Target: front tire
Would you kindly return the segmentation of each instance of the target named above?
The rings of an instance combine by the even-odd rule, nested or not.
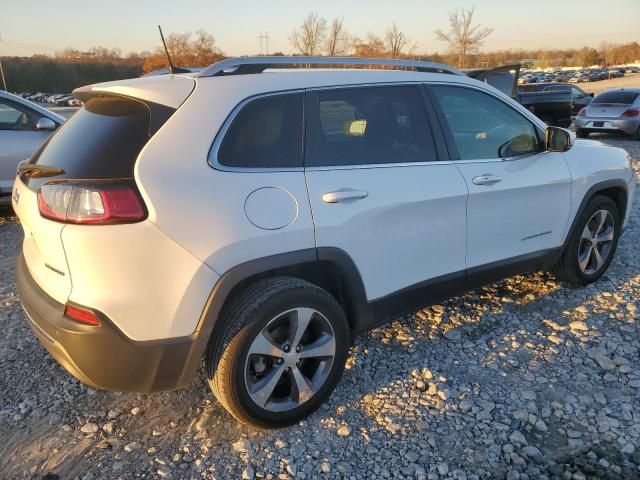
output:
[[[214,332],[205,359],[208,382],[214,394],[223,406],[240,422],[261,428],[280,428],[295,424],[315,411],[331,394],[342,375],[350,344],[350,331],[344,311],[334,297],[324,290],[306,281],[290,277],[276,277],[261,281],[243,291],[220,316],[218,333]]]
[[[610,198],[602,196],[595,196],[587,204],[576,223],[576,227],[569,240],[565,251],[553,270],[558,279],[572,284],[584,286],[598,280],[604,273],[608,267],[616,250],[620,234],[621,224],[620,216],[617,206]]]

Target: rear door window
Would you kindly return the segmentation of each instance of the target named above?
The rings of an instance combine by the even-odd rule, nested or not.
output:
[[[433,161],[437,159],[436,151],[422,96],[417,86],[383,86],[340,89],[317,92],[312,109],[315,113],[312,122],[314,126],[314,144],[316,151],[311,153],[311,166],[341,166]]]
[[[225,134],[217,153],[218,163],[224,166],[246,168],[288,168],[303,167],[303,109],[304,95],[300,93],[291,94],[273,95],[252,100],[240,109]]]
[[[150,117],[149,108],[144,103],[130,99],[106,96],[93,98],[87,101],[84,106],[62,125],[32,157],[31,163],[61,168],[65,174],[55,176],[55,180],[68,179],[92,179],[129,178],[133,177],[133,168],[138,155],[149,138],[149,129]],[[32,188],[37,188],[51,178],[40,179],[31,177],[23,179]]]

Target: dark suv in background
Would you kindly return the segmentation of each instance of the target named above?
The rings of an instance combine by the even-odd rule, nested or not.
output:
[[[518,92],[542,92],[565,91],[569,91],[572,97],[571,108],[571,112],[572,116],[577,115],[580,110],[590,104],[594,97],[594,93],[589,93],[576,86],[562,83],[540,83],[536,84],[518,85]]]

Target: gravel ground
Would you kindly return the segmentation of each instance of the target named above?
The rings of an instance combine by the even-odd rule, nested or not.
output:
[[[213,398],[201,377],[187,390],[151,395],[124,394],[96,391],[79,384],[51,359],[29,330],[19,306],[14,281],[14,263],[23,232],[5,208],[0,218],[0,478],[92,479],[169,478],[382,478],[529,479],[640,478],[640,250],[640,199],[636,199],[630,224],[608,273],[592,287],[576,289],[560,285],[547,273],[518,276],[417,312],[356,339],[343,379],[328,403],[308,420],[286,430],[265,432],[238,425]],[[603,141],[626,148],[640,160],[640,142],[602,136]]]

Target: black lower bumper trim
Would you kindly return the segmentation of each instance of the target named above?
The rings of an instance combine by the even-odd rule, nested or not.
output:
[[[120,391],[151,392],[174,389],[188,386],[193,376],[193,365],[200,362],[192,356],[201,354],[201,349],[197,347],[197,335],[158,341],[135,341],[127,337],[104,315],[97,312],[102,320],[100,327],[79,324],[64,316],[64,305],[57,302],[40,288],[29,273],[24,257],[20,255],[16,269],[16,281],[21,302],[32,330],[47,350],[66,370],[83,383],[95,388]]]

